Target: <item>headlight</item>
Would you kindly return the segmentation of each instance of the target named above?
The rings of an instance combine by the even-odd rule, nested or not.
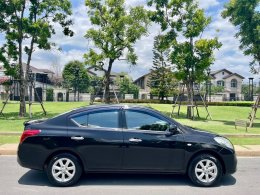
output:
[[[218,143],[223,146],[231,149],[234,150],[233,144],[227,139],[223,137],[215,137],[214,140]]]

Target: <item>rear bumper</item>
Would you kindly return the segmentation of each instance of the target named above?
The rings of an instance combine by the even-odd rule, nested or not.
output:
[[[236,172],[237,170],[237,158],[234,150],[230,150],[230,149],[223,148],[220,152],[220,153],[222,157],[225,169],[225,174],[232,174]]]
[[[17,154],[17,161],[22,167],[39,170],[43,170],[44,168],[44,163],[46,159],[46,156],[41,148],[37,148],[39,149],[35,150],[35,145],[25,144],[19,144]]]

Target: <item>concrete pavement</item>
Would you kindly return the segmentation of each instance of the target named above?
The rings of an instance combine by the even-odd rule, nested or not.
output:
[[[166,175],[158,174],[154,175],[136,174],[84,174],[75,186],[63,188],[51,186],[44,172],[27,169],[22,167],[18,164],[14,155],[10,156],[0,155],[0,194],[3,195],[71,195],[150,195],[260,195],[260,157],[238,157],[238,161],[237,172],[232,175],[225,175],[218,186],[209,188],[197,187],[193,185],[187,176],[183,175]]]
[[[237,156],[260,156],[260,145],[235,145],[235,149]],[[0,146],[0,155],[16,155],[17,151],[18,144],[5,144]]]

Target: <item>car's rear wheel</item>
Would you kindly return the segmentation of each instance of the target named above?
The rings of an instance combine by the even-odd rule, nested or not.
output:
[[[222,166],[218,159],[213,156],[209,154],[201,154],[192,159],[192,160],[189,167],[188,173],[191,180],[195,185],[202,186],[213,186],[219,183],[220,180],[222,176]]]
[[[79,179],[82,173],[82,168],[80,163],[76,157],[70,154],[64,153],[63,154],[59,154],[53,157],[50,161],[47,167],[46,171],[48,178],[52,184],[56,185],[57,186],[70,186],[76,183]]]

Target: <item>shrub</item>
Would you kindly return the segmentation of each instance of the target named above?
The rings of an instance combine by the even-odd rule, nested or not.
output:
[[[54,97],[54,94],[53,89],[47,89],[46,92],[46,101],[53,101],[54,99],[53,95]]]
[[[146,103],[163,104],[174,104],[174,102],[169,100],[165,100],[151,99],[122,99],[118,101],[121,103]],[[238,102],[232,101],[234,102],[208,102],[207,104],[210,106],[235,106],[246,107],[250,107],[255,103],[253,102],[242,102],[236,101]],[[197,101],[198,106],[199,105],[203,105],[203,102],[201,101]],[[181,104],[183,105],[187,105],[187,103],[186,101],[182,101]],[[111,99],[111,102],[116,102],[116,100],[115,99]],[[96,100],[96,102],[101,102],[101,100]]]

